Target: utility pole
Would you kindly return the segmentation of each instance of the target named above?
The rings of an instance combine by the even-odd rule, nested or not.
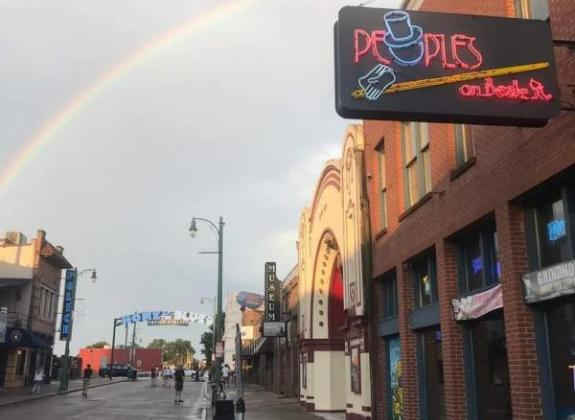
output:
[[[130,352],[130,364],[132,368],[134,368],[135,350],[136,329],[136,323],[134,323],[132,337],[132,342]]]

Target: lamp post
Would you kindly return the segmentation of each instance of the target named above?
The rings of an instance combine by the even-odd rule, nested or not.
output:
[[[62,370],[58,392],[64,392],[68,390],[69,376],[69,361],[70,345],[73,323],[73,316],[75,304],[77,283],[82,274],[88,272],[92,272],[91,279],[94,284],[97,278],[96,269],[86,269],[78,272],[77,268],[74,268],[75,274],[75,279],[74,286],[72,291],[72,295],[71,314],[69,326],[69,331],[66,337],[64,359],[63,363]]]
[[[204,297],[200,299],[200,304],[206,304],[204,303],[209,302],[211,303],[213,308],[212,313],[213,317],[214,315],[212,326],[212,353],[210,361],[210,367],[211,365],[212,360],[215,360],[215,330],[216,308],[216,299],[214,298],[208,298]]]
[[[221,324],[223,315],[222,310],[222,282],[223,260],[223,234],[224,222],[222,217],[219,218],[218,225],[207,219],[203,218],[193,217],[189,230],[190,236],[195,237],[197,230],[197,221],[205,222],[210,226],[217,236],[218,240],[218,251],[200,252],[204,254],[218,254],[218,273],[216,318],[214,324],[214,336],[216,344],[221,339],[222,335],[222,326]],[[221,358],[215,357],[215,375],[216,379],[219,379],[221,375]],[[215,348],[213,350],[215,353]]]

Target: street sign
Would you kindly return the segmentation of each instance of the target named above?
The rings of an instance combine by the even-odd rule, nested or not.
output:
[[[6,341],[7,326],[8,318],[7,307],[0,307],[0,343],[5,343]]]
[[[276,322],[264,321],[263,326],[262,337],[286,337],[287,333],[286,322],[282,321]]]
[[[76,281],[77,273],[75,269],[70,269],[66,271],[62,314],[60,330],[60,340],[65,340],[71,337],[75,295],[76,289]]]
[[[264,321],[280,321],[282,316],[282,283],[277,279],[276,270],[276,262],[265,262],[265,298]]]
[[[546,22],[529,19],[516,19],[359,7],[343,7],[339,13],[339,19],[335,25],[335,46],[336,110],[343,118],[531,126],[544,126],[549,119],[560,115],[560,103],[550,26]]]

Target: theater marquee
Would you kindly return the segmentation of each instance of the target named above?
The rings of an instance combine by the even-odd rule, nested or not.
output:
[[[345,118],[531,126],[541,126],[560,113],[560,106],[550,28],[546,22],[533,20],[501,18],[359,7],[343,7],[335,26],[336,107],[339,114]]]

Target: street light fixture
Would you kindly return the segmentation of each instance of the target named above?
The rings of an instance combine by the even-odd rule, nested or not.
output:
[[[94,284],[97,278],[96,271],[94,268],[89,269],[85,269],[79,272],[76,267],[74,270],[76,272],[75,279],[75,283],[72,295],[72,304],[71,317],[68,336],[67,334],[66,339],[64,358],[58,392],[65,392],[68,390],[69,378],[69,363],[70,343],[73,325],[74,311],[76,296],[77,283],[83,273],[92,272],[91,279]]]
[[[216,317],[214,321],[214,342],[216,343],[221,340],[223,334],[222,317],[223,319],[222,304],[222,291],[223,253],[223,234],[224,222],[222,217],[220,217],[217,225],[209,219],[193,217],[188,231],[193,238],[198,231],[197,226],[198,221],[203,222],[209,225],[216,235],[218,240],[218,251],[212,252],[200,252],[203,254],[218,254],[218,273]],[[221,373],[221,366],[222,358],[215,357],[215,377],[219,380]],[[215,348],[213,350],[215,353]]]

